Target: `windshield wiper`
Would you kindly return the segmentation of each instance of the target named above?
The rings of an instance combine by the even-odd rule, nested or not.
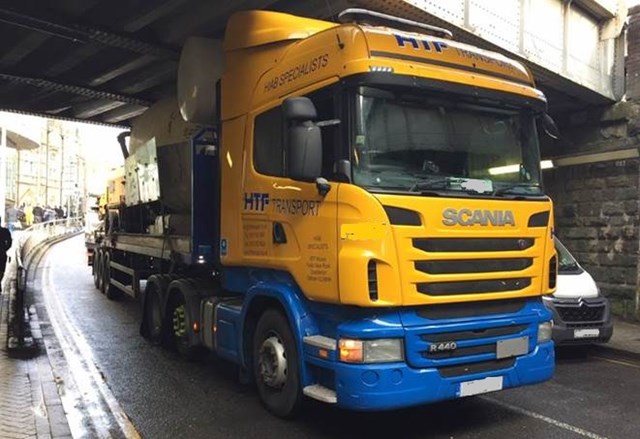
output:
[[[524,188],[539,188],[539,186],[532,184],[515,183],[517,184],[513,184],[500,188],[496,188],[491,195],[494,196],[500,196],[509,194],[513,195],[522,196],[535,195],[528,193],[514,193],[511,191]]]
[[[447,189],[449,186],[449,178],[445,176],[432,176],[422,178],[415,182],[409,189],[410,192],[422,191],[423,190],[443,189]]]

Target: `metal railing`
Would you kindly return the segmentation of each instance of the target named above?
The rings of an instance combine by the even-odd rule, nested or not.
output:
[[[59,219],[51,221],[34,224],[25,230],[20,238],[16,253],[18,267],[24,269],[29,266],[36,249],[44,243],[59,239],[61,237],[77,233],[83,229],[82,219],[75,217],[73,218]]]
[[[35,224],[24,230],[18,238],[18,244],[15,250],[16,266],[15,287],[14,292],[10,297],[9,348],[18,349],[29,347],[34,342],[28,338],[28,309],[31,304],[27,303],[27,286],[28,274],[32,266],[35,257],[44,246],[57,241],[80,233],[83,229],[82,218],[71,218],[61,219]]]

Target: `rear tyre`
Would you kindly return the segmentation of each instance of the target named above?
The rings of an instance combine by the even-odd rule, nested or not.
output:
[[[184,297],[180,294],[175,294],[168,307],[167,320],[168,328],[167,332],[170,334],[168,338],[168,347],[175,350],[184,359],[189,362],[198,360],[202,357],[203,351],[202,346],[194,346],[190,344],[189,333],[191,329],[188,324],[190,320],[187,315],[188,311]]]
[[[148,294],[145,307],[145,322],[147,333],[147,337],[152,344],[157,345],[161,344],[163,331],[163,323],[161,306],[159,292],[154,290],[147,293]]]
[[[108,252],[104,251],[101,255],[100,259],[101,263],[100,264],[100,290],[102,294],[106,294],[106,288],[110,282],[110,269],[109,264],[110,258]]]
[[[300,385],[299,360],[296,342],[290,329],[288,321],[282,313],[274,309],[268,309],[259,319],[254,333],[252,354],[254,375],[262,402],[269,411],[281,418],[292,418],[299,408],[303,398]]]
[[[94,284],[97,289],[101,292],[102,280],[102,250],[97,250],[94,257],[93,266],[93,270]]]
[[[148,279],[145,291],[145,298],[143,314],[143,335],[153,344],[157,345],[161,344],[166,327],[163,317],[162,310],[162,298],[166,290],[168,282],[166,278],[162,276],[158,276],[154,275]]]
[[[103,271],[103,275],[102,277],[103,281],[102,290],[103,292],[109,300],[116,300],[120,298],[120,292],[115,286],[111,284],[111,273],[110,262],[111,258],[109,253],[105,253],[103,257],[103,265],[102,263]]]

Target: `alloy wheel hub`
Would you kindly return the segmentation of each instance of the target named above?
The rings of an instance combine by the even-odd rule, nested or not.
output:
[[[287,362],[285,348],[281,341],[276,336],[272,336],[264,340],[260,349],[259,356],[259,370],[263,381],[267,386],[278,389],[283,387],[286,381],[287,375]]]

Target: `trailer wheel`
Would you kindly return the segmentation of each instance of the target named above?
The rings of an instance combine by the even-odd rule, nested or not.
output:
[[[142,304],[143,310],[141,332],[144,337],[150,340],[151,343],[158,345],[162,343],[168,326],[163,318],[162,309],[163,299],[166,295],[168,284],[174,279],[170,276],[166,275],[153,275],[148,278],[144,293],[144,301]]]
[[[102,265],[103,269],[103,274],[102,278],[103,280],[102,291],[106,296],[110,300],[117,300],[120,296],[120,292],[115,286],[111,284],[111,275],[110,260],[111,258],[109,253],[105,252]]]
[[[106,293],[106,286],[110,284],[109,255],[107,251],[102,251],[100,259],[100,286],[99,288],[101,293],[104,294]]]
[[[102,281],[102,251],[98,249],[95,254],[93,264],[93,272],[94,284],[97,289],[101,291]]]
[[[268,309],[263,313],[257,324],[253,340],[253,369],[260,397],[267,409],[277,416],[287,418],[294,416],[302,400],[300,384],[298,351],[295,340],[285,316],[280,312],[274,309]]]

